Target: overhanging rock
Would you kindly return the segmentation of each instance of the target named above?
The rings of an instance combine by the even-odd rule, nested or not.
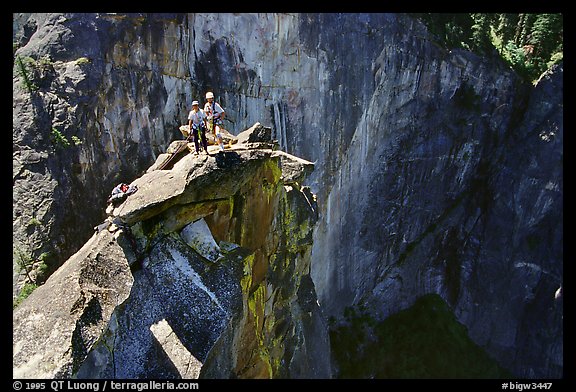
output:
[[[328,336],[309,274],[313,227],[318,217],[315,196],[300,183],[313,168],[311,163],[274,149],[260,140],[254,143],[238,143],[223,153],[206,156],[185,154],[166,170],[151,170],[131,183],[139,189],[111,212],[110,224],[98,225],[94,238],[15,311],[14,376],[26,378],[60,377],[97,378],[185,378],[196,377],[267,378],[284,377],[293,378],[330,377]],[[64,291],[65,299],[57,300]],[[227,341],[232,346],[222,348]]]

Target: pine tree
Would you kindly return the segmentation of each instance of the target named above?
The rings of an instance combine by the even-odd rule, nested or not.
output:
[[[429,30],[446,48],[462,48],[482,54],[488,54],[496,45],[499,53],[519,74],[530,80],[536,80],[542,72],[563,59],[563,14],[537,14],[521,13],[517,14],[507,13],[493,14],[487,13],[453,14],[426,13],[413,15],[419,18],[427,25]]]
[[[541,14],[536,17],[530,36],[529,43],[535,46],[534,56],[547,60],[549,60],[554,51],[558,48],[558,33],[562,31],[562,27],[563,23],[561,14]]]
[[[472,32],[471,39],[471,45],[472,49],[481,53],[488,53],[493,46],[490,39],[490,22],[493,15],[487,14],[476,13],[478,14],[470,14],[474,22],[471,28]]]
[[[501,40],[501,48],[503,48],[506,43],[514,39],[516,28],[519,22],[519,14],[504,13],[499,15],[498,20],[498,24],[495,30],[496,34]]]

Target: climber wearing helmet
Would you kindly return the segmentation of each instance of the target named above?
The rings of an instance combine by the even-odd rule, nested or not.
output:
[[[207,101],[204,107],[204,112],[206,113],[208,122],[212,125],[212,129],[218,142],[221,151],[225,150],[222,138],[222,130],[225,130],[222,126],[222,121],[225,115],[225,111],[218,103],[214,101],[214,94],[211,92],[206,92],[206,99]]]
[[[195,151],[198,155],[200,151],[199,146],[200,142],[207,155],[208,153],[206,136],[205,134],[206,128],[205,124],[206,114],[199,107],[199,101],[192,101],[192,109],[189,113],[188,117],[190,134],[189,138],[191,135],[195,146]]]

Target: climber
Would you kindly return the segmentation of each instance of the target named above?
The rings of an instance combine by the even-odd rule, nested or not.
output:
[[[192,101],[192,110],[190,111],[188,116],[190,133],[187,139],[189,139],[191,136],[195,146],[195,150],[196,154],[200,154],[199,141],[207,155],[208,153],[207,142],[205,133],[206,131],[206,127],[205,120],[207,116],[202,109],[199,109],[199,101]]]
[[[225,111],[218,103],[214,101],[214,94],[211,92],[207,92],[206,97],[207,101],[204,107],[204,111],[206,114],[209,122],[217,140],[220,148],[220,151],[224,151],[224,147],[222,131],[225,130],[222,126],[222,121],[225,116]]]
[[[121,204],[126,198],[128,196],[136,192],[138,189],[136,185],[129,185],[125,183],[121,183],[114,187],[109,198],[109,199],[106,201],[114,206]]]

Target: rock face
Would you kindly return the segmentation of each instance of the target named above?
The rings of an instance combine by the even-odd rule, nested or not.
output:
[[[563,304],[553,296],[563,283],[563,242],[562,97],[550,91],[562,92],[562,68],[557,69],[541,79],[525,102],[511,75],[490,73],[486,64],[466,53],[451,53],[440,63],[420,64],[414,69],[390,62],[385,48],[376,66],[376,90],[349,146],[326,202],[326,209],[315,233],[313,255],[313,278],[326,314],[339,317],[347,306],[366,306],[379,320],[409,306],[425,293],[439,293],[454,310],[460,322],[467,326],[471,337],[512,373],[525,377],[562,377]],[[402,88],[412,93],[393,95],[397,80],[388,76],[402,72],[406,81]],[[502,90],[516,92],[516,96],[507,94],[491,95]],[[454,77],[459,72],[479,78]],[[417,47],[407,51],[418,54]],[[449,80],[458,82],[450,87]]]
[[[554,299],[554,293],[562,284],[563,269],[562,232],[562,147],[562,97],[550,91],[562,92],[562,67],[543,77],[527,99],[512,75],[490,71],[492,65],[464,52],[438,53],[432,46],[413,41],[407,52],[442,61],[420,62],[406,58],[401,62],[391,61],[389,52],[398,44],[391,40],[375,62],[376,88],[351,140],[325,204],[326,209],[316,231],[313,252],[314,261],[312,275],[326,314],[338,317],[347,306],[363,304],[380,319],[407,307],[425,293],[438,293],[452,306],[460,321],[467,326],[471,337],[514,374],[524,377],[562,377],[562,302]],[[399,87],[395,75],[402,75],[403,84]]]
[[[87,354],[106,329],[114,310],[129,296],[133,280],[124,251],[114,238],[112,233],[106,230],[95,235],[55,273],[13,312],[13,378],[65,378],[77,372]]]
[[[291,179],[298,170],[304,176],[314,165],[283,152],[261,147],[261,143],[244,142],[223,153],[199,156],[187,154],[168,170],[152,170],[131,183],[139,189],[117,207],[91,240],[14,311],[14,377],[145,378],[300,378],[329,377],[331,373],[328,335],[310,276],[310,256],[313,227],[317,219],[317,206],[313,193]],[[57,301],[61,294],[52,290],[63,287],[62,278],[70,289],[80,286],[80,294],[72,293]],[[92,267],[89,280],[75,270],[87,263]],[[249,131],[260,132],[263,127],[257,124]],[[54,323],[63,313],[69,316]]]
[[[38,88],[30,92],[22,82],[16,60],[14,64],[13,105],[13,196],[14,258],[23,255],[34,260],[44,253],[47,265],[53,270],[83,245],[91,237],[93,223],[103,221],[106,201],[112,188],[120,182],[129,182],[143,173],[172,140],[182,137],[176,128],[187,119],[186,108],[197,91],[190,89],[191,77],[185,63],[179,61],[185,53],[177,47],[184,43],[180,31],[188,20],[185,15],[160,14],[153,17],[154,21],[142,15],[88,14],[15,14],[13,38],[18,47],[15,56],[31,61],[28,67],[29,77]],[[14,295],[19,291],[23,276],[14,262]],[[81,144],[73,143],[74,135]]]
[[[13,186],[15,260],[24,250],[35,258],[49,251],[54,266],[76,251],[90,237],[94,223],[104,220],[102,201],[117,182],[131,182],[165,152],[170,141],[181,137],[178,127],[184,122],[191,102],[211,89],[228,114],[225,126],[235,134],[258,121],[270,126],[283,151],[316,163],[307,181],[319,201],[317,226],[313,234],[311,274],[324,314],[338,321],[347,307],[364,306],[379,320],[408,307],[424,294],[439,293],[469,330],[470,337],[516,377],[561,378],[563,369],[562,297],[553,296],[563,282],[563,103],[563,65],[541,78],[535,87],[524,83],[499,59],[479,57],[466,51],[443,49],[418,21],[405,14],[202,14],[15,14],[13,39],[18,45],[15,55],[37,59],[33,79],[39,90],[29,93],[17,75],[14,79]],[[165,213],[164,230],[182,230],[188,209],[179,209],[189,196],[168,195],[166,189],[154,189],[155,200],[142,212],[128,201],[117,213],[131,223]],[[198,205],[216,239],[228,235],[212,205]],[[81,139],[83,144],[62,149],[49,140],[53,129]],[[14,294],[18,292],[24,276],[14,266]],[[225,331],[217,344],[231,343],[237,335]],[[219,369],[230,369],[232,364],[220,362]],[[158,181],[171,181],[157,173]]]

